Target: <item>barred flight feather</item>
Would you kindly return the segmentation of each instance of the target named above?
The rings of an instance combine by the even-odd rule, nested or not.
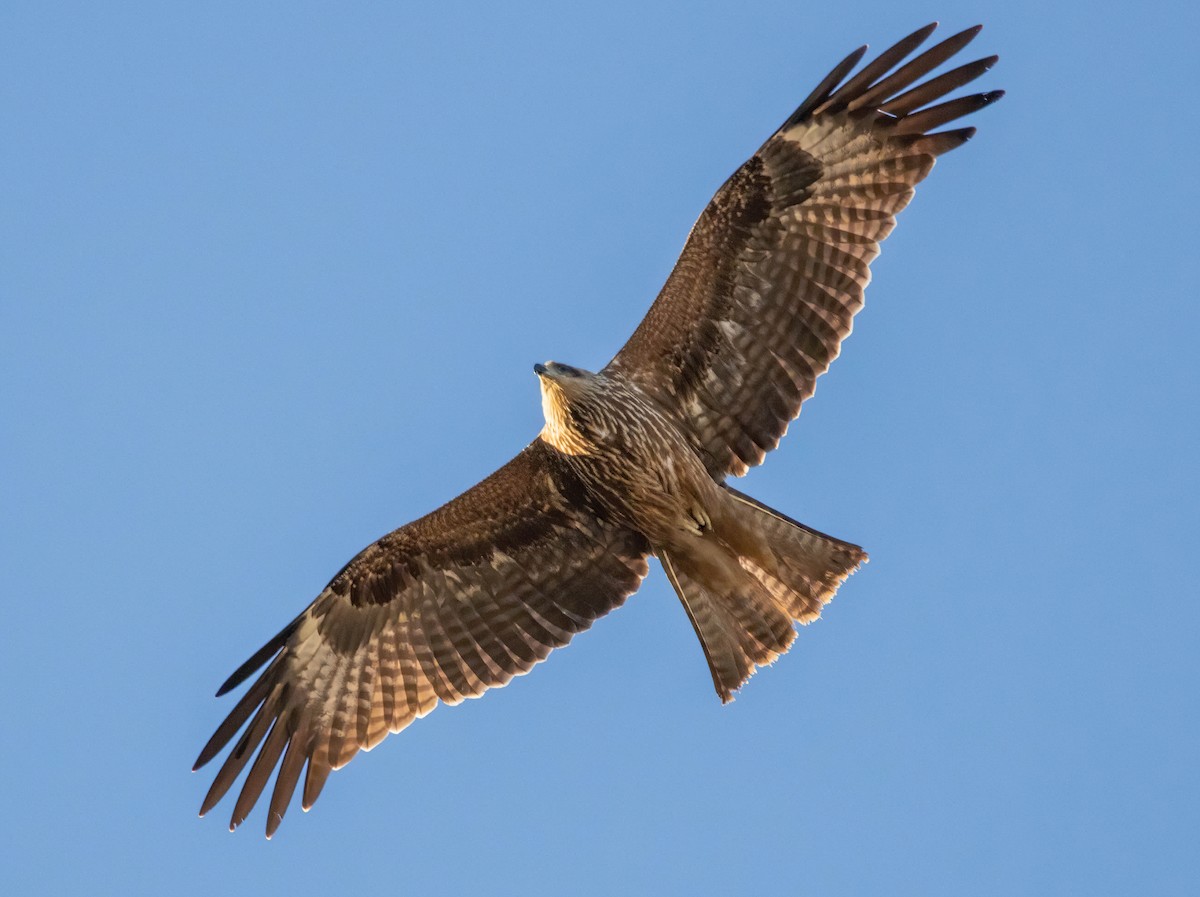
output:
[[[769,140],[722,187],[692,229],[677,266],[642,324],[605,369],[607,375],[631,379],[662,399],[666,411],[696,436],[713,477],[741,476],[776,445],[849,334],[882,241],[939,155],[968,140],[973,128],[928,135],[928,130],[980,109],[1003,96],[1000,90],[951,100],[923,111],[922,107],[989,70],[997,57],[976,60],[910,89],[914,83],[964,48],[980,32],[977,26],[954,35],[888,74],[935,30],[928,25],[905,38],[838,87],[863,54],[858,51],[837,67]],[[742,329],[738,340],[713,340],[709,327],[712,321],[733,321]],[[736,361],[735,370],[759,369],[764,376],[719,376],[727,358]]]

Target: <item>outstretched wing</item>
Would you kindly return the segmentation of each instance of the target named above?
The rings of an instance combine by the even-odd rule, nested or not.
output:
[[[647,572],[648,545],[640,535],[606,520],[553,450],[538,439],[497,472],[440,509],[380,539],[353,559],[329,584],[309,608],[236,671],[217,693],[224,694],[270,662],[200,753],[195,769],[207,763],[246,726],[220,769],[202,805],[201,816],[219,801],[257,751],[233,810],[231,830],[245,820],[275,767],[279,767],[266,821],[269,838],[280,822],[307,763],[302,806],[310,808],[331,771],[433,709],[439,701],[452,705],[522,674],[634,592]]]
[[[865,52],[862,47],[837,66],[758,152],[723,185],[694,226],[677,265],[644,320],[605,371],[638,382],[691,434],[713,476],[741,475],[774,448],[839,351],[862,304],[871,261],[937,156],[962,144],[974,134],[973,128],[928,133],[933,129],[989,104],[1003,95],[999,90],[928,105],[991,68],[997,57],[980,59],[911,88],[913,84],[964,47],[981,29],[972,28],[946,40],[893,71],[935,30],[932,24],[907,37],[842,84]]]

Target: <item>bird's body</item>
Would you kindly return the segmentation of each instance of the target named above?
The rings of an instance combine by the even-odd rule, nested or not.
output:
[[[719,489],[681,429],[664,415],[635,383],[551,363],[540,374],[545,425],[539,438],[563,455],[566,462],[613,518],[643,534],[653,546],[670,546],[683,537],[697,535],[710,526],[708,516],[718,503]]]
[[[659,559],[700,638],[718,695],[725,702],[757,669],[785,652],[796,637],[794,622],[809,623],[866,556],[859,547],[812,530],[728,486],[775,447],[849,334],[881,243],[938,157],[966,142],[975,129],[933,130],[1000,98],[999,90],[930,104],[991,68],[994,56],[921,80],[969,43],[980,29],[968,29],[909,59],[936,26],[929,25],[902,40],[851,76],[866,47],[846,57],[717,193],[696,223],[666,284],[629,341],[603,369],[594,373],[553,363],[538,365],[546,423],[538,437],[501,469],[437,510],[380,538],[348,563],[305,610],[233,673],[217,693],[230,691],[264,668],[199,754],[197,769],[233,743],[202,804],[202,815],[222,798],[249,764],[230,825],[242,823],[277,767],[266,830],[273,834],[303,776],[303,807],[312,806],[332,771],[443,703],[455,704],[524,673],[636,591],[653,555]]]
[[[558,452],[605,515],[646,537],[652,552],[662,561],[704,647],[718,694],[726,702],[758,665],[771,662],[789,647],[795,636],[793,621],[806,622],[816,617],[840,584],[867,556],[859,547],[811,531],[717,483],[687,436],[636,383],[551,362],[536,367],[541,383],[546,424],[539,438]]]

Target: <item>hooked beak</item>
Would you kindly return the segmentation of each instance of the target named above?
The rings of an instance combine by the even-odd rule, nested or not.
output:
[[[540,363],[535,363],[533,367],[534,372],[540,377],[546,374],[548,370],[546,366]]]

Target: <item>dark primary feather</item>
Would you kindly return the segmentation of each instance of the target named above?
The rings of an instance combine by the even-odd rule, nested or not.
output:
[[[641,535],[606,521],[553,450],[538,439],[506,466],[444,507],[380,539],[349,562],[308,609],[229,678],[222,691],[236,686],[266,662],[267,666],[199,754],[197,769],[234,742],[202,805],[201,815],[213,808],[250,764],[232,815],[231,828],[240,824],[260,797],[273,770],[279,768],[267,820],[268,836],[275,831],[307,764],[302,806],[308,809],[316,799],[329,773],[442,702],[453,704],[503,684],[527,670],[634,592],[647,571],[648,547]]]
[[[676,266],[648,314],[605,372],[637,382],[692,436],[714,478],[742,475],[774,448],[851,331],[879,246],[938,156],[970,139],[974,128],[928,133],[932,129],[995,102],[1003,92],[980,93],[924,108],[989,69],[997,57],[986,57],[921,83],[915,83],[961,50],[979,33],[979,26],[960,32],[900,65],[935,30],[932,24],[909,35],[844,82],[864,53],[857,50],[830,73],[784,124],[719,190],[694,226]]]

